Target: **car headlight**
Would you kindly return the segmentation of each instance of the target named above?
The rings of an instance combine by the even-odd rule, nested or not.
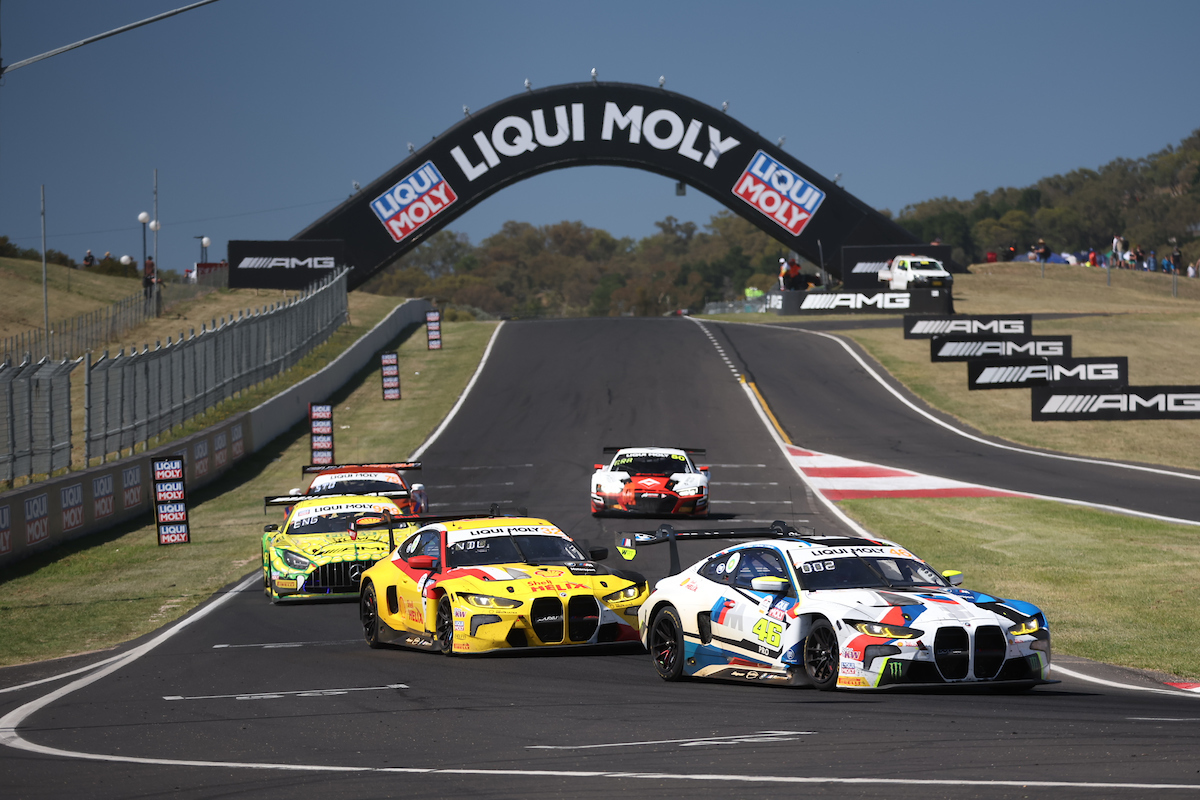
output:
[[[705,492],[705,488],[702,486],[692,486],[690,487],[684,487],[677,489],[677,494],[682,497],[700,495]]]
[[[609,603],[615,603],[635,599],[640,593],[640,588],[637,584],[609,594],[603,597],[604,602]]]
[[[297,570],[305,570],[312,566],[312,562],[310,560],[290,551],[284,550],[281,553],[283,559],[288,566]]]
[[[911,639],[921,637],[925,633],[918,629],[872,622],[845,620],[849,625],[861,633],[865,635],[877,638],[896,639]]]
[[[463,594],[459,595],[468,601],[472,605],[481,608],[516,608],[522,605],[522,601],[505,598],[476,594]]]
[[[1035,616],[1017,622],[1009,631],[1010,636],[1032,635],[1041,630],[1041,624],[1039,619]]]

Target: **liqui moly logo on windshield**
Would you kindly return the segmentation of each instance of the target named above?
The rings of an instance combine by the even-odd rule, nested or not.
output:
[[[400,242],[419,229],[448,206],[457,201],[458,197],[430,160],[371,202],[372,209],[395,242]]]
[[[748,203],[796,236],[802,232],[825,198],[825,194],[814,186],[764,152],[759,150],[734,186],[733,193]]]

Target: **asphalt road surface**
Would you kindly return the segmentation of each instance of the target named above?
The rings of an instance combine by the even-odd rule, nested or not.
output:
[[[726,797],[1101,797],[1200,796],[1200,697],[1170,691],[1127,671],[1059,658],[1056,662],[1123,686],[1072,680],[1017,695],[982,693],[862,694],[695,682],[664,684],[638,649],[465,658],[365,647],[353,603],[270,606],[253,575],[184,619],[189,624],[120,648],[111,668],[0,694],[0,715],[22,708],[18,739],[0,729],[0,785],[4,797],[407,797],[609,797],[623,795]],[[655,527],[656,521],[594,520],[588,513],[587,479],[604,446],[651,443],[708,448],[715,513],[731,523],[780,519],[838,533],[784,460],[735,376],[749,368],[796,440],[821,450],[872,460],[871,436],[850,426],[851,410],[839,389],[867,386],[835,352],[794,331],[756,332],[728,326],[724,357],[695,322],[676,319],[586,319],[505,324],[480,379],[455,419],[422,457],[434,511],[504,502],[550,519],[584,544],[611,546],[617,532]],[[925,432],[883,396],[854,400],[876,417],[912,428],[885,440],[892,450],[932,459],[938,443],[905,448]],[[0,687],[12,687],[114,657],[102,654],[0,671]],[[640,551],[636,566],[653,578],[666,572],[666,552]],[[719,547],[720,543],[690,543],[682,548],[685,564]],[[949,457],[970,464],[960,442],[943,439]]]

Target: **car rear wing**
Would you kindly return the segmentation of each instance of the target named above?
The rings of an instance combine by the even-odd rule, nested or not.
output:
[[[287,506],[294,505],[302,501],[324,497],[345,496],[395,498],[409,498],[411,493],[407,490],[388,490],[390,491],[367,492],[338,492],[325,495],[310,495],[306,494],[275,496],[264,496],[264,506],[268,507],[275,506]]]
[[[815,533],[812,528],[798,529],[781,520],[776,520],[768,527],[711,528],[676,531],[672,525],[664,523],[654,531],[631,532],[618,534],[617,550],[624,560],[634,560],[637,546],[647,546],[665,543],[669,545],[670,564],[668,576],[678,574],[681,570],[677,544],[678,540],[804,538]]]
[[[359,531],[388,529],[389,535],[389,549],[394,551],[394,529],[398,527],[403,528],[415,525],[423,526],[435,523],[471,519],[507,517],[511,516],[522,517],[527,516],[527,511],[524,507],[515,509],[513,514],[500,513],[498,504],[492,504],[487,512],[466,512],[447,514],[412,516],[394,516],[388,513],[382,515],[370,513],[361,514],[351,522],[350,529],[356,536]]]
[[[669,449],[680,450],[690,455],[702,456],[706,455],[706,448],[670,447],[662,447],[661,449]],[[622,450],[629,449],[656,449],[652,447],[641,448],[637,446],[629,445],[630,446],[612,447],[607,446],[602,449],[603,454],[608,455],[613,455]]]
[[[335,464],[327,465],[308,465],[302,467],[302,475],[317,474],[333,470],[350,468],[359,469],[393,469],[399,471],[422,470],[422,462],[394,462],[392,463]]]

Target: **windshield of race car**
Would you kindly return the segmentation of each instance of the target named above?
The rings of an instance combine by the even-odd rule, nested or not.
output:
[[[662,454],[618,455],[614,460],[611,466],[611,471],[620,471],[632,474],[665,476],[677,473],[686,473],[691,471],[689,463],[685,455],[664,453]]]
[[[558,564],[586,560],[587,558],[572,541],[557,536],[517,534],[513,536],[493,536],[457,542],[448,545],[448,568],[490,565],[503,563]]]
[[[374,492],[397,491],[405,488],[398,475],[384,472],[357,472],[355,473],[331,473],[319,475],[309,488],[308,495],[315,496],[342,494],[369,494]]]
[[[907,588],[948,587],[948,583],[927,564],[913,559],[864,555],[850,555],[821,560],[804,561],[795,565],[803,589],[810,591],[819,590],[857,588]]]

